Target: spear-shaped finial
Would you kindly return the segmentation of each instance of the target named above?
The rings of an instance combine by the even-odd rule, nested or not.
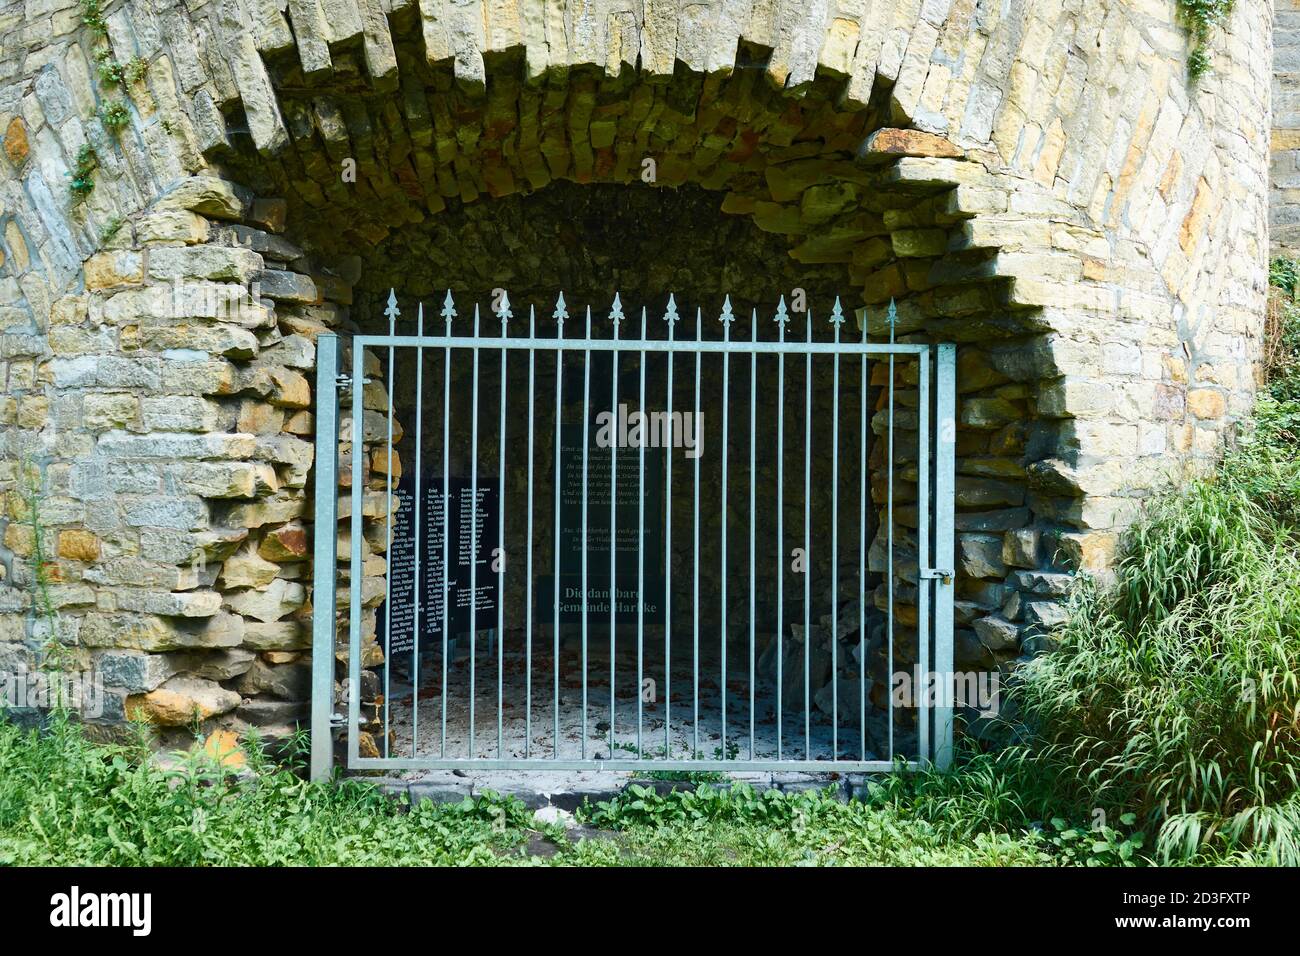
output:
[[[789,320],[787,309],[783,295],[781,295],[774,319],[775,322],[784,329]]]
[[[729,294],[725,296],[720,319],[721,322],[728,326],[734,321],[734,317],[730,301]]]
[[[845,320],[843,314],[839,297],[836,296],[832,309],[831,316],[829,320],[831,324],[837,327],[842,325]]]
[[[675,302],[674,294],[670,293],[666,312],[664,318],[670,325],[674,324],[680,319]]]
[[[507,291],[502,288],[502,294],[499,301],[493,310],[497,315],[503,324],[513,316]]]
[[[448,288],[440,314],[445,320],[449,327],[452,319],[458,314],[454,306],[454,301],[450,290]]]
[[[894,299],[891,297],[887,312],[887,320],[890,332],[890,342],[894,343],[897,320],[897,311]]]
[[[387,301],[387,306],[383,314],[389,319],[390,327],[395,326],[396,321],[400,314],[394,289],[390,288],[390,294]]]
[[[553,316],[561,329],[565,320],[569,315],[562,290],[558,296],[556,306],[553,312]]]
[[[619,294],[616,291],[609,315],[610,320],[617,326],[625,317],[623,311]]]

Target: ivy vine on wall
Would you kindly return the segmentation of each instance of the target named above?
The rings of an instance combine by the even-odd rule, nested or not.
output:
[[[1179,15],[1192,34],[1194,44],[1188,59],[1188,72],[1193,82],[1210,70],[1211,56],[1208,46],[1211,31],[1225,22],[1233,8],[1234,0],[1178,0]]]

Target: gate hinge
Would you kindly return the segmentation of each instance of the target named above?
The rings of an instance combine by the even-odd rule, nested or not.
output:
[[[336,386],[341,391],[351,390],[353,383],[351,376],[344,374],[339,374],[336,378]],[[363,386],[372,382],[368,377],[361,380]]]
[[[345,714],[341,713],[332,713],[330,716],[330,723],[331,729],[341,729],[346,726],[347,718]]]
[[[946,568],[921,568],[918,575],[922,579],[934,579],[939,580],[945,585],[951,584],[954,576],[954,571]]]

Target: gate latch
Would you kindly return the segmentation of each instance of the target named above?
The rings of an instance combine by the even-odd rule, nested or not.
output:
[[[336,385],[339,391],[346,391],[352,389],[353,381],[351,376],[344,374],[339,374],[336,378]],[[362,385],[370,384],[371,379],[367,378],[362,378]]]
[[[918,575],[922,579],[929,579],[940,580],[943,585],[951,585],[954,575],[954,571],[946,568],[921,568]]]

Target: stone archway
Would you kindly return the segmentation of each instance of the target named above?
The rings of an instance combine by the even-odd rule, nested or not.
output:
[[[301,717],[304,693],[311,340],[322,329],[351,329],[377,312],[366,253],[448,212],[569,182],[639,183],[650,159],[656,189],[691,184],[720,193],[719,208],[783,239],[793,263],[841,269],[869,318],[897,298],[901,333],[960,342],[960,660],[986,667],[1016,659],[1028,628],[1050,622],[1069,569],[1104,569],[1138,501],[1185,462],[1211,459],[1249,397],[1261,280],[1262,197],[1228,208],[1228,183],[1264,156],[1179,93],[1175,56],[1142,47],[1135,14],[1119,6],[1103,21],[1031,4],[1029,15],[978,13],[970,2],[866,13],[726,3],[634,12],[618,4],[521,6],[314,0],[289,9],[225,0],[195,14],[124,4],[110,10],[104,35],[75,30],[27,69],[5,147],[24,186],[7,234],[8,262],[24,268],[5,293],[20,305],[4,336],[15,396],[9,459],[33,458],[43,471],[59,576],[55,593],[79,654],[113,686],[108,721],[136,705],[164,725],[202,717],[281,728]],[[114,94],[89,79],[95,49],[141,56],[148,70],[127,85],[129,127],[117,138],[92,116]],[[82,205],[54,200],[49,183],[90,145],[101,179]],[[1262,114],[1262,101],[1242,82],[1251,58],[1229,51],[1216,89],[1244,115]],[[8,644],[34,649],[42,623],[17,596],[6,622]],[[32,546],[14,512],[5,541],[15,582],[31,581]],[[1107,78],[1118,63],[1142,78],[1120,91]],[[259,298],[229,303],[225,287],[256,284]],[[1242,4],[1238,16],[1260,20],[1263,4]]]
[[[583,67],[568,71],[548,110],[547,76],[537,91],[514,79],[518,63],[495,63],[486,92],[456,85],[453,68],[427,72],[412,56],[417,80],[404,94],[406,143],[390,130],[387,167],[372,157],[384,148],[368,131],[384,129],[385,95],[353,97],[286,82],[281,102],[296,150],[279,164],[248,148],[227,160],[233,176],[288,195],[285,237],[311,254],[301,266],[324,284],[351,279],[351,320],[378,329],[389,286],[406,295],[431,292],[467,271],[471,289],[508,288],[519,302],[522,284],[544,290],[547,276],[537,261],[526,275],[511,275],[511,242],[501,243],[497,260],[455,269],[444,254],[438,279],[411,282],[418,236],[436,231],[438,220],[482,209],[483,233],[509,239],[508,199],[523,194],[547,195],[556,182],[625,184],[631,195],[646,195],[644,208],[620,224],[649,235],[651,244],[673,241],[666,202],[652,199],[655,190],[702,187],[724,214],[745,217],[774,238],[795,285],[799,270],[834,269],[840,286],[863,289],[864,312],[882,320],[885,302],[898,300],[903,336],[941,334],[966,342],[961,363],[970,399],[964,425],[961,501],[970,524],[962,539],[962,666],[986,669],[1020,654],[1020,634],[1035,621],[986,626],[982,640],[969,626],[1002,606],[1009,569],[1052,570],[1039,548],[1027,499],[1023,461],[1029,387],[1024,371],[1000,372],[977,339],[1017,353],[1037,328],[1010,296],[1011,282],[989,267],[994,251],[959,235],[959,223],[1008,204],[992,178],[941,136],[879,126],[886,108],[847,111],[836,102],[833,78],[792,101],[747,69],[709,77],[687,74],[656,84],[625,70],[612,77]],[[902,564],[898,611],[905,624],[914,623],[915,545]],[[426,139],[438,156],[438,115],[447,117],[440,164],[422,177],[416,167],[429,156],[416,145]],[[557,128],[589,129],[591,143],[542,149]],[[1023,529],[1019,553],[1003,558],[1003,535]],[[593,268],[602,299],[609,296],[609,277]],[[900,367],[904,401],[915,372]],[[420,127],[419,97],[428,103],[428,130]],[[372,641],[376,629],[368,616],[362,638]],[[377,492],[385,478],[367,469]],[[368,592],[376,602],[383,589],[379,581]],[[432,242],[419,245],[437,263]],[[904,508],[899,521],[916,523]],[[442,231],[443,243],[461,239]]]

